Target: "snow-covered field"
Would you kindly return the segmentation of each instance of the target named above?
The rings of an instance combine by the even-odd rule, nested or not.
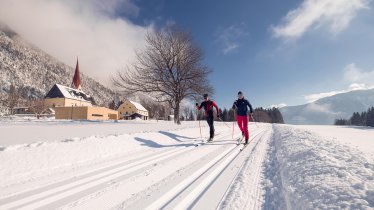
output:
[[[374,209],[374,129],[354,127],[274,125],[268,124],[250,124],[250,143],[241,153],[233,137],[237,138],[240,134],[236,126],[233,136],[232,123],[216,123],[216,136],[213,143],[197,145],[201,140],[198,122],[184,122],[179,126],[163,121],[90,122],[84,121],[26,120],[0,120],[0,209],[205,209],[283,209]],[[201,121],[203,138],[207,138],[208,130],[206,122]]]

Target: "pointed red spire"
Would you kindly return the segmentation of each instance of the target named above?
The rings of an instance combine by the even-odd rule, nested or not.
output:
[[[73,79],[72,85],[73,83],[75,87],[75,88],[81,90],[80,79],[79,67],[78,59],[78,57],[77,60],[75,72]]]

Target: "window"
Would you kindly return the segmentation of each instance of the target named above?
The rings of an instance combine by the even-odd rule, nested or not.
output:
[[[99,114],[92,114],[92,116],[101,117],[103,117],[103,115]]]

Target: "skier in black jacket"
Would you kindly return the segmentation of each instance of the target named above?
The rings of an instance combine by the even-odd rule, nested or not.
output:
[[[248,126],[248,108],[249,106],[251,118],[253,116],[253,112],[252,105],[250,104],[248,100],[244,99],[244,95],[240,90],[238,93],[238,100],[235,101],[232,108],[235,110],[236,110],[237,116],[237,122],[239,127],[242,132],[242,134],[245,138],[245,142],[247,145],[249,137]]]
[[[208,124],[210,128],[210,137],[208,140],[208,141],[212,141],[214,137],[214,130],[215,132],[213,121],[214,123],[213,108],[214,107],[215,107],[217,112],[217,116],[219,119],[219,111],[218,107],[215,102],[209,99],[208,94],[204,94],[203,96],[205,101],[204,101],[199,105],[197,102],[196,105],[197,109],[200,110],[204,107],[206,119]]]

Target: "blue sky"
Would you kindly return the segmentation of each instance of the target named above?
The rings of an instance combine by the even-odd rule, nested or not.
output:
[[[306,103],[322,97],[357,89],[365,89],[374,87],[374,24],[373,2],[369,0],[291,0],[273,1],[267,0],[203,1],[191,0],[187,1],[169,0],[80,0],[51,1],[45,0],[5,0],[0,2],[0,19],[18,32],[29,41],[66,63],[74,67],[76,56],[80,59],[81,71],[108,85],[109,76],[128,63],[132,61],[134,49],[144,46],[143,35],[150,30],[175,24],[190,32],[195,42],[201,46],[205,54],[204,62],[214,71],[209,78],[215,89],[214,99],[220,107],[230,107],[239,90],[244,91],[245,95],[255,107],[267,107],[280,104],[295,105]]]
[[[341,4],[337,3],[326,4],[325,1],[297,1],[293,0],[273,1],[268,0],[254,1],[245,0],[229,1],[146,1],[140,0],[132,2],[139,8],[137,16],[128,16],[130,20],[139,25],[146,25],[152,22],[158,27],[162,27],[167,24],[176,24],[191,32],[195,41],[202,47],[205,53],[205,63],[213,69],[210,79],[216,91],[214,98],[221,106],[229,107],[235,98],[238,90],[242,90],[253,105],[266,107],[273,105],[284,103],[288,105],[295,105],[305,103],[323,94],[333,94],[351,89],[372,87],[374,81],[363,78],[355,80],[346,78],[350,69],[356,75],[368,74],[372,78],[374,67],[374,31],[373,24],[374,18],[370,1],[341,1]],[[292,12],[297,14],[287,20],[287,15]]]

